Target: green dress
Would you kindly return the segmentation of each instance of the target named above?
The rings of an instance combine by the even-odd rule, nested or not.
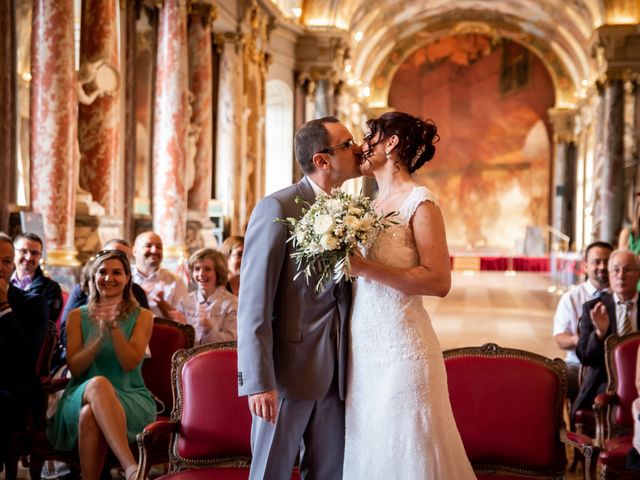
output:
[[[149,390],[145,387],[141,372],[142,361],[131,371],[125,372],[119,364],[110,338],[105,338],[101,348],[90,367],[79,377],[72,377],[58,403],[56,413],[47,426],[47,436],[56,449],[66,451],[73,449],[78,443],[79,416],[82,406],[82,399],[87,382],[96,376],[104,376],[111,382],[124,409],[126,416],[128,442],[135,442],[136,435],[142,431],[145,426],[156,420],[156,406]],[[80,307],[82,333],[84,342],[99,335],[98,325],[90,320],[87,306]],[[118,322],[126,339],[130,338],[141,308],[136,308],[124,322]]]
[[[640,238],[636,239],[634,239],[633,231],[632,228],[629,228],[629,235],[628,248],[637,255],[640,255]]]

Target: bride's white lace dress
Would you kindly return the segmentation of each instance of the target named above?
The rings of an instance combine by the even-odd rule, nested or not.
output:
[[[446,375],[441,349],[420,295],[408,295],[380,283],[359,278],[355,286],[350,331],[350,351],[347,380],[345,457],[343,478],[347,480],[374,479],[448,480],[475,479],[455,423],[449,400]],[[417,187],[408,196],[400,209],[399,224],[382,231],[366,253],[366,257],[383,264],[406,268],[419,265],[419,258],[409,221],[420,203],[434,200],[431,192],[424,187]]]

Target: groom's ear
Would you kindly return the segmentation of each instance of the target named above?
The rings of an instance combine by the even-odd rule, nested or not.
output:
[[[322,170],[326,169],[329,164],[327,157],[327,154],[320,153],[316,153],[312,158],[313,165],[314,165],[316,169]]]

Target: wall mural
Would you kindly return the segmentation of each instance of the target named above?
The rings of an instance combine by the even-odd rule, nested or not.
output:
[[[527,227],[545,227],[549,222],[549,188],[552,152],[548,111],[555,103],[553,86],[549,74],[540,60],[520,44],[507,40],[494,40],[483,35],[470,34],[443,38],[417,50],[404,61],[393,78],[389,95],[389,105],[394,109],[433,119],[437,124],[441,139],[437,146],[436,157],[418,172],[417,180],[431,188],[439,200],[445,216],[449,245],[453,252],[469,249],[500,253],[520,253]]]

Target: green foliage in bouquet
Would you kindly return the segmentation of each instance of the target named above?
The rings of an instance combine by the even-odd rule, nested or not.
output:
[[[293,242],[295,252],[290,256],[296,260],[298,271],[294,279],[303,274],[308,282],[310,277],[317,275],[316,291],[321,291],[332,275],[337,282],[346,277],[349,281],[350,256],[356,250],[370,245],[378,231],[397,223],[391,218],[397,215],[397,211],[380,216],[376,214],[371,205],[371,200],[366,196],[349,194],[335,187],[330,194],[319,194],[314,203],[310,204],[298,196],[295,202],[303,204],[302,218],[275,219],[288,225],[291,234],[287,241]]]

